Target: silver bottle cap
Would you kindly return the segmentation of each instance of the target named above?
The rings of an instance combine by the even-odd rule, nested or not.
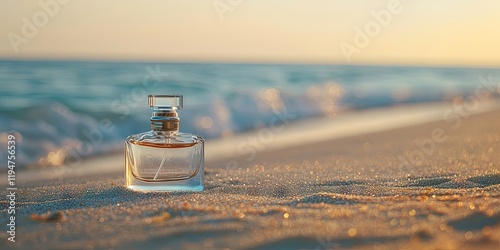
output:
[[[156,131],[179,131],[179,124],[180,120],[176,111],[183,108],[183,95],[148,95],[148,105],[153,111],[151,119],[151,128]]]

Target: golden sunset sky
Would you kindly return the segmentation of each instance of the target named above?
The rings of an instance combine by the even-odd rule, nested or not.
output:
[[[444,0],[402,0],[398,1],[382,0],[218,0],[133,0],[46,0],[34,1],[0,0],[0,58],[116,60],[207,61],[358,64],[452,65],[463,66],[500,66],[500,0],[464,0],[460,1]],[[368,38],[361,46],[355,46],[360,29]],[[390,13],[390,17],[383,15],[386,24],[382,25],[372,13]],[[349,56],[341,49],[348,47],[357,51]],[[371,29],[371,37],[366,34],[366,28]],[[31,25],[35,26],[36,32],[27,28]]]

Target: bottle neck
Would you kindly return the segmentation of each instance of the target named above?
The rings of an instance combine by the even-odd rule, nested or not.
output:
[[[151,127],[153,131],[178,132],[179,130],[179,126],[180,120],[176,111],[177,110],[161,110],[159,111],[157,110],[152,113],[152,116],[150,120],[151,122]]]

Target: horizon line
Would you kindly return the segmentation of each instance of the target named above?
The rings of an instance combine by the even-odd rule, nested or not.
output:
[[[125,58],[121,59],[117,58],[82,58],[74,57],[60,58],[54,57],[50,58],[44,57],[4,57],[0,56],[0,61],[28,61],[35,62],[39,61],[64,62],[74,62],[119,63],[168,63],[191,64],[225,64],[248,65],[301,65],[336,66],[363,66],[396,67],[434,68],[470,68],[493,69],[500,69],[500,65],[490,65],[486,64],[482,65],[464,64],[437,64],[415,63],[390,63],[386,62],[374,63],[369,62],[355,63],[351,63],[332,61],[331,62],[319,60],[314,61],[310,60],[291,60],[287,61],[281,60],[224,60],[196,59],[157,59],[153,58],[149,59],[145,58],[134,59],[130,58]]]

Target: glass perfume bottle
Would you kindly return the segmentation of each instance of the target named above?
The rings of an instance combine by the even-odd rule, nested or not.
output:
[[[151,119],[151,131],[133,135],[126,138],[125,145],[126,184],[128,188],[139,191],[203,191],[204,162],[204,141],[202,137],[191,134],[179,132],[179,121],[177,111],[183,107],[183,95],[149,95],[148,100],[149,106],[153,111]]]

